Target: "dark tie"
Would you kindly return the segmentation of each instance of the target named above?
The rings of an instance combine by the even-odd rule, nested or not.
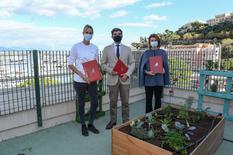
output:
[[[116,53],[117,58],[119,59],[120,55],[119,50],[119,46],[121,45],[115,45],[117,46]]]

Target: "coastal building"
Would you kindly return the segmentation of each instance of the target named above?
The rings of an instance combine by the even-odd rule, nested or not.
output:
[[[229,21],[233,21],[233,12],[231,13],[226,13],[220,14],[215,16],[215,18],[207,20],[207,24],[209,24],[211,26],[215,25],[222,22]]]
[[[220,47],[218,47],[214,44],[195,44],[193,45],[173,45],[166,47],[165,51],[166,50],[170,58],[172,58],[170,57],[182,59],[185,63],[189,64],[191,70],[194,70],[198,68],[205,68],[207,61],[212,60],[210,61],[216,62],[220,62],[221,58],[221,52]]]

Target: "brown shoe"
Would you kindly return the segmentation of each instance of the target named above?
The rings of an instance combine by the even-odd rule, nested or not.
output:
[[[116,125],[116,122],[111,122],[111,121],[106,125],[105,129],[112,129],[112,127]]]

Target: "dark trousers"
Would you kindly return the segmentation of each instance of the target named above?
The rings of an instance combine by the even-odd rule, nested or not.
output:
[[[154,93],[155,97],[155,103],[154,110],[155,110],[161,107],[161,100],[163,88],[163,86],[145,86],[146,98],[146,113],[151,112],[153,109],[152,103],[153,95]]]
[[[85,83],[74,82],[74,88],[77,94],[78,98],[78,103],[76,103],[76,109],[78,109],[79,116],[80,118],[81,124],[85,124],[84,116],[85,114],[85,104],[84,99],[87,93],[89,93],[88,94],[90,98],[90,108],[88,113],[89,115],[89,123],[87,124],[93,124],[93,122],[95,117],[96,111],[98,104],[98,97],[97,82],[93,82],[89,84]]]

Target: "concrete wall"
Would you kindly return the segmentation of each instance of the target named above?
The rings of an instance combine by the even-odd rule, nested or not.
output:
[[[73,102],[69,102],[43,107],[42,109],[43,127],[38,127],[37,124],[37,117],[36,110],[30,110],[3,116],[0,117],[0,141],[6,140],[12,138],[23,135],[31,133],[60,124],[68,122],[75,120],[75,109],[76,109],[74,100]],[[129,102],[132,103],[136,101],[141,100],[145,98],[144,89],[137,88],[133,88],[130,92],[130,98]],[[109,99],[108,94],[103,97],[103,109],[104,111],[109,110]],[[89,104],[87,104],[86,108],[86,112],[88,110],[89,106]],[[119,102],[118,106],[121,106],[121,103]]]
[[[72,121],[75,119],[75,104],[73,100],[72,102],[68,102],[50,106],[44,107],[42,109],[43,127],[37,127],[37,123],[36,112],[35,110],[31,110],[20,112],[13,114],[0,117],[0,141],[31,133],[60,124]],[[178,105],[184,105],[185,101],[189,96],[193,96],[195,98],[193,108],[197,108],[197,101],[198,97],[197,92],[179,89],[174,89],[174,94],[169,96],[169,89],[165,89],[164,94],[163,103],[170,103]],[[211,107],[211,111],[222,112],[223,110],[223,100],[210,97],[205,97],[204,100],[203,108],[207,107]],[[141,100],[145,98],[144,88],[133,88],[130,92],[130,103]],[[108,94],[103,97],[103,111],[109,110],[109,101]],[[231,103],[230,114],[233,115],[233,100]],[[90,107],[86,106],[86,110]],[[120,101],[118,106],[121,106]]]
[[[174,104],[177,105],[184,105],[186,99],[190,96],[194,97],[194,103],[192,106],[192,108],[197,109],[198,93],[194,91],[185,90],[181,89],[174,89],[174,94],[170,95],[169,93],[169,89],[171,88],[167,88],[166,90],[165,88],[163,102],[168,103]],[[211,97],[209,97],[205,96],[204,99],[203,103],[203,107],[201,108],[205,109],[207,107],[211,107],[210,111],[218,112],[222,113],[223,111],[224,100],[222,99]],[[229,103],[231,103],[230,110],[229,109],[229,114],[233,115],[233,100]]]

